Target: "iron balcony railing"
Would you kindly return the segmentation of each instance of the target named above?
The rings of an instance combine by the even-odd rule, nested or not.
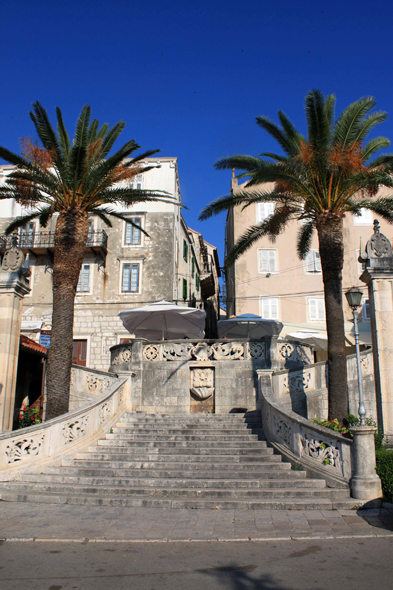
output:
[[[46,249],[50,250],[55,248],[55,231],[41,231],[37,232],[31,231],[23,231],[18,234],[6,235],[0,235],[0,250],[4,250],[12,246],[16,246],[22,249],[32,250],[30,251]],[[86,248],[107,249],[108,236],[104,230],[95,230],[89,232]]]

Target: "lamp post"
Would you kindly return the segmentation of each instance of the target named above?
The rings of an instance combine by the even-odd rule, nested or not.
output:
[[[352,308],[354,321],[355,345],[356,350],[357,372],[358,377],[359,405],[358,412],[361,426],[365,426],[365,416],[366,412],[363,399],[363,394],[362,379],[360,359],[359,341],[358,324],[357,320],[358,316],[358,309],[361,304],[362,298],[362,291],[355,287],[353,287],[345,293],[349,306]]]

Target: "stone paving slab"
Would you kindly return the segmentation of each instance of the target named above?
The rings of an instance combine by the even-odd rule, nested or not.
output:
[[[105,541],[122,542],[236,541],[257,541],[301,539],[360,537],[384,537],[393,535],[393,507],[368,510],[306,510],[302,511],[280,510],[210,510],[104,507],[93,506],[26,504],[0,501],[0,540],[15,541],[38,541],[101,542]]]

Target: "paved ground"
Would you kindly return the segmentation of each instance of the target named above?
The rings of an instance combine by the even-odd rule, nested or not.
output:
[[[249,590],[391,590],[393,574],[393,537],[382,537],[341,539],[315,539],[266,542],[180,543],[107,543],[0,542],[0,586],[2,590],[131,590]]]
[[[130,541],[134,542],[213,541],[227,541],[276,540],[354,537],[378,537],[393,536],[393,507],[379,510],[355,511],[344,510],[332,511],[315,510],[293,511],[278,511],[204,510],[98,507],[87,507],[67,505],[0,502],[0,539],[10,541],[14,540],[57,541]]]

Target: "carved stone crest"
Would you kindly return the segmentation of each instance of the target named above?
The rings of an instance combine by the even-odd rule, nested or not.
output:
[[[1,269],[5,271],[15,272],[16,271],[23,267],[25,260],[25,256],[23,252],[18,248],[13,246],[5,251],[2,262]]]
[[[192,394],[202,401],[212,396],[214,392],[214,368],[204,367],[206,368],[192,368],[190,377],[191,379],[191,384],[190,389]]]
[[[393,257],[392,246],[390,242],[386,236],[380,233],[380,225],[378,220],[374,220],[374,233],[371,238],[368,242],[366,246],[366,250],[368,258],[378,258]]]

